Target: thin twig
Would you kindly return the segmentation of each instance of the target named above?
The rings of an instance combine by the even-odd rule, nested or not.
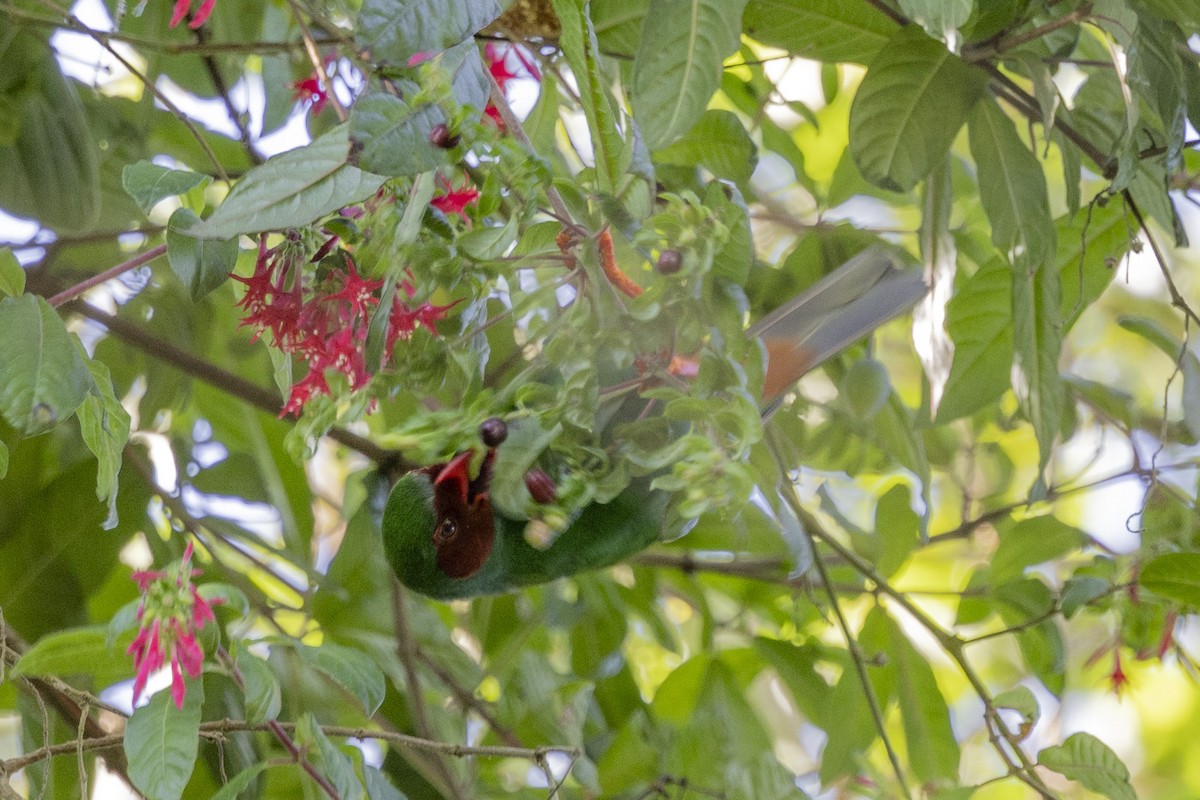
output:
[[[52,306],[57,307],[68,301],[78,297],[87,291],[131,270],[141,266],[165,254],[167,250],[166,243],[150,249],[60,292],[49,298],[48,303]]]
[[[433,730],[428,717],[422,695],[421,686],[416,661],[417,646],[414,640],[408,618],[405,595],[406,591],[397,579],[393,578],[393,612],[397,643],[397,652],[406,676],[410,710],[418,733],[425,739],[433,739]],[[456,778],[442,758],[434,758],[435,767],[446,788],[452,796],[461,800],[464,796]]]
[[[128,321],[82,302],[71,305],[70,309],[105,326],[114,337],[208,384],[268,413],[277,414],[283,404],[281,398],[274,392],[244,379],[154,336]],[[371,440],[335,425],[325,434],[330,438],[376,462],[379,466],[400,471],[412,468],[400,452],[382,447]]]

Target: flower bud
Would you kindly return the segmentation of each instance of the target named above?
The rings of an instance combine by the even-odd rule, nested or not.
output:
[[[435,146],[444,149],[451,149],[458,145],[461,137],[457,134],[451,133],[447,125],[443,123],[439,123],[431,128],[428,137],[429,142]]]
[[[557,498],[557,488],[552,478],[544,471],[538,468],[533,468],[526,473],[524,477],[525,484],[535,502],[542,505],[554,503]]]

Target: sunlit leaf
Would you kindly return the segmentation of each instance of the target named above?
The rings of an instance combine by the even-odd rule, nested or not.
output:
[[[1081,732],[1069,736],[1062,745],[1051,746],[1040,751],[1037,758],[1039,764],[1080,783],[1088,789],[1103,795],[1111,800],[1135,800],[1136,795],[1129,782],[1130,776],[1128,769],[1118,756],[1104,743],[1090,734]]]
[[[948,51],[942,43],[930,38],[917,25],[899,29],[869,64],[867,73],[855,96],[850,115],[850,151],[865,178],[885,189],[907,191],[927,176],[943,158],[959,129],[983,93],[987,81],[984,74]]]

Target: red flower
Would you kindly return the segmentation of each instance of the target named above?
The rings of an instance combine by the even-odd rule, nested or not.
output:
[[[199,28],[209,18],[215,4],[215,0],[203,0],[189,23],[189,27],[193,29]],[[177,26],[189,12],[192,0],[176,0],[169,26],[173,28]]]
[[[372,371],[366,364],[365,349],[371,319],[380,301],[378,294],[385,281],[363,277],[348,254],[340,250],[343,267],[324,267],[335,259],[324,259],[322,268],[313,268],[298,234],[289,236],[282,244],[268,250],[261,239],[254,273],[249,277],[232,276],[246,287],[246,293],[237,304],[245,313],[241,324],[253,327],[255,339],[269,330],[274,347],[307,362],[308,371],[292,387],[279,416],[298,415],[308,401],[318,396],[331,394],[330,372],[342,374],[351,389],[361,389],[372,379]],[[411,271],[405,271],[389,313],[385,342],[389,353],[398,340],[410,338],[418,324],[437,334],[436,324],[452,306],[436,306],[426,302],[414,309],[400,298],[411,300],[417,291]],[[433,202],[447,213],[462,213],[462,207],[477,198],[477,191],[465,187],[455,191],[445,184],[448,194]],[[335,235],[321,244],[317,252],[321,257],[331,255],[340,241]],[[312,275],[322,276],[315,284]]]
[[[507,130],[499,111],[495,105],[489,101],[484,111],[484,115],[493,122],[502,134]]]
[[[308,77],[290,84],[293,90],[293,99],[302,102],[312,101],[311,110],[314,116],[319,115],[323,110],[328,100],[328,92],[322,87],[317,75],[313,74]]]
[[[446,192],[432,199],[430,205],[448,215],[453,214],[458,214],[466,221],[467,217],[464,211],[465,207],[479,198],[479,192],[465,184],[458,188],[451,188],[447,182],[443,181]]]
[[[220,600],[205,601],[191,581],[201,571],[191,569],[190,563],[193,552],[193,543],[189,542],[180,561],[163,571],[139,571],[132,574],[144,596],[138,609],[139,631],[127,650],[134,658],[135,676],[133,691],[134,704],[138,701],[151,674],[169,662],[172,679],[172,697],[178,709],[182,707],[186,692],[185,676],[195,679],[202,674],[204,654],[194,634],[214,618],[212,606]]]
[[[507,54],[513,50],[506,47],[502,53],[495,42],[489,42],[485,47],[485,56],[488,62],[489,71],[502,91],[506,89],[507,81],[520,76],[508,70],[507,59]]]
[[[1125,686],[1129,684],[1129,679],[1122,669],[1120,657],[1119,647],[1114,647],[1113,652],[1113,668],[1109,678],[1114,694],[1120,695]]]

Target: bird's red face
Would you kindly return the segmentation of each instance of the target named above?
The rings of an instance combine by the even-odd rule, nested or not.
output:
[[[463,579],[472,576],[482,568],[492,550],[495,533],[493,512],[488,494],[494,450],[489,449],[478,477],[471,479],[469,471],[472,451],[464,451],[446,463],[427,468],[433,483],[436,521],[431,537],[437,553],[436,562],[438,567],[448,578]]]

